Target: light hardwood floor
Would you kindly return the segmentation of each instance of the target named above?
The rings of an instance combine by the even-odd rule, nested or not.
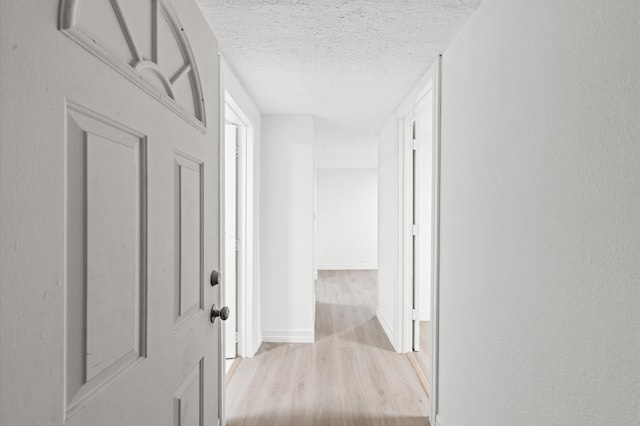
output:
[[[407,356],[417,375],[428,398],[431,394],[430,383],[430,333],[430,321],[422,321],[420,324],[420,351],[407,353]]]
[[[431,355],[430,336],[430,321],[420,321],[420,352],[415,352],[415,356],[419,366],[424,374],[428,379],[430,376],[430,359]]]
[[[227,387],[227,422],[229,426],[295,426],[319,425],[354,426],[384,426],[388,425],[407,426],[428,425],[429,401],[405,355],[394,352],[375,316],[376,290],[376,271],[321,271],[316,286],[316,341],[312,344],[264,343],[255,358],[242,360]]]

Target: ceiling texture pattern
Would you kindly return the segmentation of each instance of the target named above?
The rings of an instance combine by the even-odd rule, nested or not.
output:
[[[479,5],[480,0],[196,0],[219,41],[221,53],[264,114],[310,114],[327,123],[361,132],[375,133],[443,50],[463,23]]]

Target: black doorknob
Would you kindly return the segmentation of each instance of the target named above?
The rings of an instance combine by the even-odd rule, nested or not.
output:
[[[227,320],[229,317],[230,312],[229,308],[225,306],[220,309],[217,309],[215,304],[214,304],[211,309],[210,316],[210,320],[213,324],[218,316],[223,321]]]
[[[216,270],[212,270],[210,277],[210,282],[211,286],[214,286],[220,283],[221,278],[221,274]]]

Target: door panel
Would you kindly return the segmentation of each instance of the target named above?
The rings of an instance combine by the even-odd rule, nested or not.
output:
[[[145,168],[145,137],[77,105],[68,104],[67,111],[67,230],[66,352],[67,414],[72,415],[96,389],[119,377],[127,368],[144,357],[146,329],[146,265],[143,261],[146,249],[142,243],[145,220],[143,216],[146,188],[142,179]]]
[[[3,2],[0,25],[3,29],[0,81],[2,87],[0,141],[1,250],[0,345],[0,425],[215,425],[219,416],[219,361],[221,321],[211,324],[207,314],[212,303],[220,304],[219,287],[211,287],[207,278],[212,269],[219,269],[219,73],[216,41],[192,0],[163,1],[141,0],[118,0],[67,1],[60,6],[53,3]],[[160,18],[169,26],[172,45],[156,32]],[[157,63],[163,57],[177,70],[164,72]]]
[[[176,320],[178,325],[186,320],[194,313],[204,308],[203,299],[203,291],[202,238],[202,201],[203,197],[202,188],[202,164],[181,154],[176,154],[175,161],[175,195],[174,199],[175,209],[175,250],[176,292],[175,296]]]
[[[203,405],[204,363],[201,359],[180,386],[174,395],[174,426],[203,426],[203,415],[204,403]]]

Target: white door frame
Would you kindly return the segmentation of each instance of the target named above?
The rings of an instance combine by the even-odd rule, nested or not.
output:
[[[399,277],[401,284],[401,295],[397,309],[400,314],[399,322],[400,326],[400,333],[398,345],[399,352],[410,352],[413,347],[413,325],[414,283],[413,238],[413,155],[414,151],[413,147],[412,126],[415,119],[415,110],[417,106],[424,97],[430,95],[433,90],[433,74],[429,71],[397,112],[398,120],[398,142],[401,146],[399,163],[400,176],[399,183],[401,222],[400,238]],[[417,224],[423,228],[430,225],[422,224]],[[419,293],[416,291],[415,297],[419,297]]]
[[[225,122],[234,124],[238,126],[239,154],[237,177],[237,201],[238,205],[237,224],[239,246],[237,264],[237,310],[238,348],[237,355],[243,358],[252,356],[257,348],[252,348],[255,331],[252,327],[254,310],[253,279],[253,263],[248,260],[253,259],[254,242],[253,221],[254,203],[253,168],[248,165],[253,164],[254,142],[254,128],[253,124],[228,92],[224,90],[224,100]],[[222,222],[227,223],[223,213]],[[225,288],[223,284],[223,301]],[[223,251],[223,261],[226,254]],[[225,155],[221,155],[222,160]]]
[[[431,379],[431,398],[431,419],[435,419],[434,425],[438,426],[438,415],[439,353],[439,311],[440,277],[440,195],[441,185],[440,181],[441,173],[441,114],[442,92],[442,55],[438,55],[434,64],[433,105],[433,150],[432,191],[432,260],[431,319]]]
[[[237,291],[239,284],[238,271],[239,243],[239,230],[242,226],[240,219],[244,212],[238,208],[241,196],[241,188],[237,179],[238,169],[240,144],[244,136],[244,128],[229,118],[234,115],[232,111],[225,109],[225,124],[224,157],[225,175],[223,191],[223,205],[222,209],[225,223],[223,236],[224,242],[224,248],[223,253],[227,254],[224,258],[224,263],[222,267],[224,294],[223,304],[229,308],[229,317],[224,324],[225,330],[225,357],[227,361],[227,371],[230,366],[229,360],[237,357],[238,353],[236,337],[238,328],[238,314]]]
[[[408,185],[411,181],[413,172],[411,161],[414,147],[408,142],[412,139],[410,126],[414,119],[414,110],[422,98],[431,91],[433,95],[432,199],[432,204],[431,303],[430,339],[431,343],[430,397],[431,407],[431,424],[437,425],[438,394],[439,314],[440,218],[440,171],[441,125],[441,103],[442,55],[438,55],[434,64],[396,112],[398,123],[398,142],[401,147],[399,159],[399,173],[400,215],[401,219],[400,232],[400,248],[398,269],[401,286],[396,308],[398,324],[400,324],[396,347],[401,352],[408,352],[412,350],[413,315],[413,306],[412,215],[412,185]]]

